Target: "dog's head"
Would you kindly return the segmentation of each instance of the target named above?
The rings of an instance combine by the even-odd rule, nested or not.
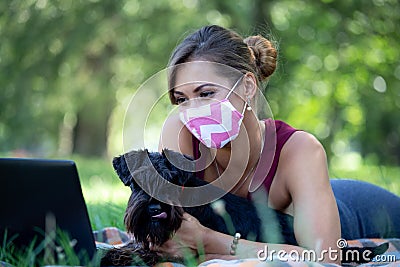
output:
[[[195,164],[192,159],[182,154],[167,149],[163,149],[162,153],[154,152],[148,152],[148,150],[133,150],[113,159],[113,166],[120,179],[126,186],[130,186],[133,191],[139,187],[143,187],[142,177],[141,173],[147,172],[152,169],[158,173],[161,177],[167,181],[177,185],[184,185],[186,181],[190,180],[190,178],[195,170]]]
[[[183,186],[193,173],[181,170],[182,167],[178,168],[171,162],[182,162],[187,165],[183,167],[189,169],[194,167],[187,158],[181,154],[167,150],[162,153],[152,152],[145,150],[138,151],[131,151],[121,156],[114,158],[113,165],[119,177],[124,184],[131,187],[132,191],[127,207],[124,218],[124,222],[127,230],[135,236],[136,241],[141,242],[146,246],[151,242],[156,245],[160,245],[169,239],[176,230],[180,227],[182,220],[183,210],[178,203],[165,203],[155,199],[161,196],[164,200],[174,195],[171,199],[175,199],[176,195],[180,193],[176,188],[171,188],[170,183]]]
[[[182,221],[183,211],[181,207],[166,204],[155,199],[150,196],[142,190],[133,191],[129,199],[126,211],[125,212],[124,221],[127,231],[133,234],[137,242],[143,243],[145,247],[148,247],[149,242],[150,242],[156,245],[160,245],[167,241],[180,226]]]

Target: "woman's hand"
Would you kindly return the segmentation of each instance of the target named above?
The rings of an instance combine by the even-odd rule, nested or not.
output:
[[[150,249],[167,255],[173,256],[177,256],[181,257],[189,252],[193,254],[197,254],[197,250],[204,248],[204,236],[207,228],[200,224],[200,222],[194,217],[187,213],[184,213],[182,223],[180,227],[172,238],[160,246],[155,246],[150,243]]]
[[[303,249],[300,247],[282,244],[268,244],[250,241],[244,239],[240,239],[238,248],[237,255],[230,255],[230,248],[233,238],[232,236],[217,232],[203,226],[199,222],[196,218],[186,213],[184,213],[181,226],[172,238],[166,242],[161,246],[150,246],[150,249],[158,252],[162,255],[174,256],[183,258],[189,254],[199,256],[199,262],[217,258],[218,259],[231,260],[239,258],[256,258],[258,250],[265,249],[266,244],[271,249],[277,251],[284,250],[288,252],[288,253],[296,249],[300,254]]]

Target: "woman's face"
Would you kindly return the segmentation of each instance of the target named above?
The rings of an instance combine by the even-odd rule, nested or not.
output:
[[[181,109],[192,107],[205,105],[217,100],[221,100],[227,97],[229,92],[242,74],[241,75],[238,71],[236,76],[239,78],[225,77],[220,74],[225,72],[217,70],[217,68],[224,68],[216,64],[205,62],[191,62],[179,66],[176,72],[175,82],[175,86],[173,89],[173,95],[175,99],[175,103],[179,105]],[[244,104],[244,100],[242,87],[242,83],[240,81],[236,87],[228,98],[233,105],[238,111],[242,111]]]

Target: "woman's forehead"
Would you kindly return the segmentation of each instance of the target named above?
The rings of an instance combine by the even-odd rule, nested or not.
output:
[[[232,77],[223,74],[228,72],[224,65],[206,62],[190,62],[176,66],[175,71],[175,82],[174,86],[179,87],[183,86],[187,84],[202,83],[207,83],[219,85],[228,89],[232,82]]]

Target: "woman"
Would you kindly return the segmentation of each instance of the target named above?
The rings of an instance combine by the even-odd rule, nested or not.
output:
[[[167,148],[201,159],[200,164],[205,169],[198,173],[200,177],[209,182],[217,181],[222,176],[231,177],[218,184],[222,187],[241,197],[249,197],[249,189],[257,189],[257,182],[261,176],[263,187],[267,192],[267,200],[270,207],[293,216],[295,237],[300,248],[289,245],[267,244],[269,249],[290,251],[303,248],[315,250],[317,253],[330,248],[337,249],[337,242],[340,237],[355,238],[391,235],[399,236],[400,228],[384,229],[381,223],[378,230],[389,230],[384,233],[376,233],[377,227],[361,223],[353,224],[357,216],[371,210],[361,201],[376,199],[376,206],[385,201],[390,202],[393,209],[386,217],[385,226],[389,227],[392,220],[400,221],[400,199],[384,190],[365,183],[343,180],[330,182],[328,175],[326,154],[323,147],[314,136],[304,131],[299,131],[281,121],[259,120],[255,114],[258,87],[272,75],[276,68],[277,52],[270,41],[260,36],[254,36],[244,39],[233,31],[217,26],[206,26],[193,33],[181,42],[172,54],[169,63],[171,70],[169,74],[169,95],[172,103],[179,105],[179,114],[170,116],[165,122],[160,141],[160,149]],[[245,257],[256,257],[258,251],[265,248],[265,244],[244,240],[235,241],[238,247],[232,251],[233,237],[205,228],[194,218],[186,214],[186,219],[174,237],[162,246],[152,249],[171,254],[181,254],[181,247],[187,247],[196,251],[199,240],[204,246],[205,253],[227,258],[234,254],[239,254]],[[347,209],[347,202],[343,204],[341,197],[349,199],[344,190],[351,184],[351,193],[359,194],[357,212]],[[265,147],[273,143],[275,152],[271,160],[267,159]],[[206,109],[219,112],[220,120],[207,113]],[[276,145],[269,138],[272,131],[276,136]],[[373,192],[366,198],[360,194],[366,190]],[[227,117],[230,125],[224,125]],[[225,66],[229,68],[236,71],[228,71]],[[338,199],[335,199],[336,190]]]

